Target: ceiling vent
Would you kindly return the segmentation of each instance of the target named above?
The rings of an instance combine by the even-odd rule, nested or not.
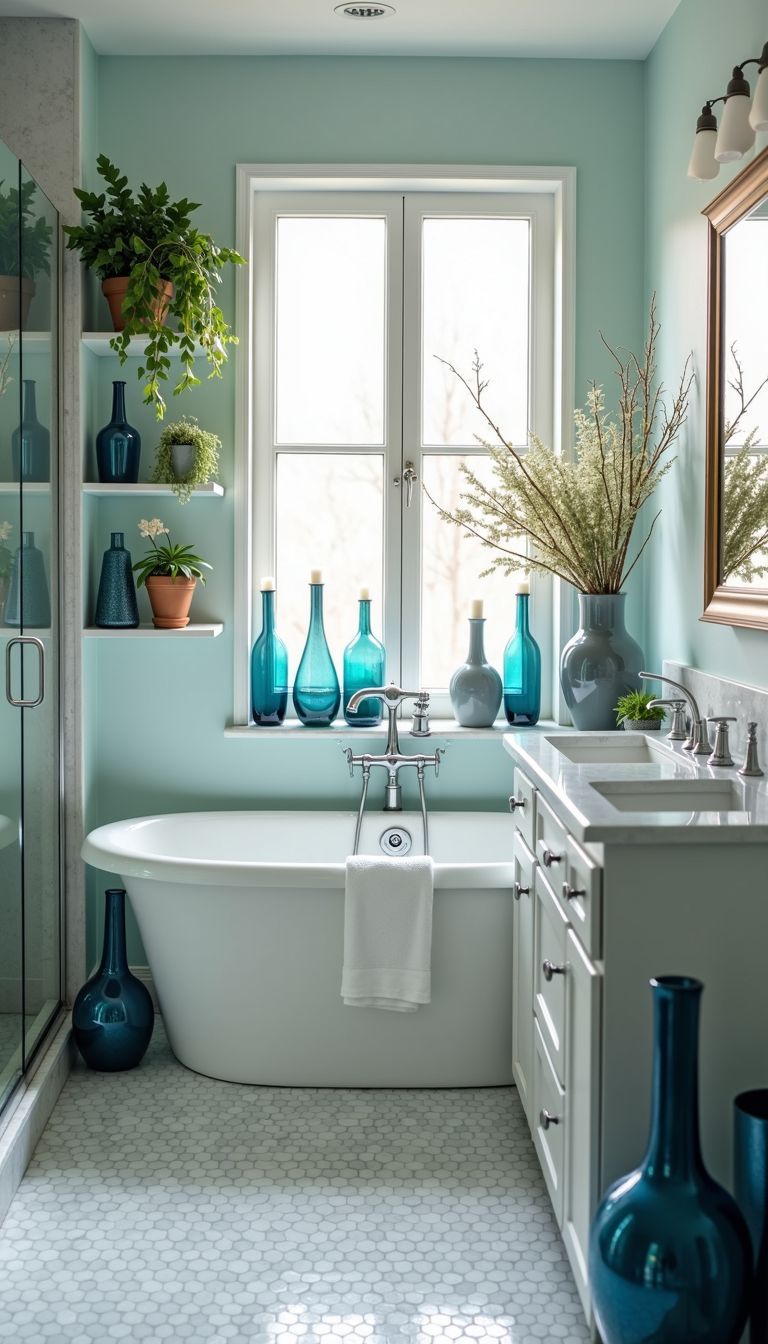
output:
[[[342,4],[335,6],[334,12],[353,19],[376,19],[396,13],[394,6],[386,4]]]

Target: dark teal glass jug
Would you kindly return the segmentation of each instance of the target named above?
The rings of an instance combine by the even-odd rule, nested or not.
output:
[[[125,929],[125,889],[110,889],[105,892],[105,917],[102,959],[97,971],[78,992],[73,1006],[72,1023],[74,1040],[86,1064],[92,1069],[110,1072],[130,1069],[138,1065],[147,1050],[154,1027],[154,1010],[151,997],[145,985],[129,971],[127,959]]]
[[[323,614],[323,581],[313,579],[310,585],[310,623],[307,638],[297,672],[293,690],[293,702],[298,717],[306,726],[317,727],[329,726],[337,716],[340,707],[341,695],[338,678],[325,636]]]
[[[104,552],[96,605],[94,623],[96,627],[118,629],[139,627],[139,617],[136,592],[130,552],[125,549],[123,532],[112,532],[110,549]]]
[[[596,1322],[604,1344],[738,1344],[747,1318],[751,1270],[751,1248],[747,1228],[733,1198],[706,1171],[700,1150],[698,1115],[698,1025],[702,983],[686,977],[660,977],[651,981],[654,998],[654,1052],[651,1129],[647,1152],[641,1166],[612,1185],[598,1209],[590,1235],[589,1272]]]
[[[21,424],[13,432],[11,440],[13,480],[23,482],[48,482],[50,478],[50,433],[38,419],[36,409],[36,385],[34,380],[23,380],[24,388],[24,406]]]
[[[383,645],[371,632],[371,601],[364,589],[359,600],[359,626],[357,635],[345,648],[343,658],[343,702],[346,721],[353,726],[367,727],[379,725],[382,717],[382,706],[380,699],[370,698],[362,701],[356,714],[348,714],[347,707],[352,696],[358,691],[368,687],[385,685],[386,653]]]
[[[286,646],[276,633],[275,624],[275,592],[270,579],[262,582],[262,629],[253,647],[251,658],[251,672],[252,714],[255,723],[263,726],[281,724],[285,718],[288,695],[288,658]]]
[[[97,468],[99,481],[103,483],[138,483],[141,443],[139,432],[127,422],[125,407],[125,381],[113,381],[112,416],[110,422],[97,433],[96,444]]]
[[[541,696],[541,650],[529,630],[529,595],[527,591],[518,591],[516,597],[516,620],[515,631],[505,649],[503,663],[503,701],[505,713],[508,723],[518,725],[535,725],[539,719]]]

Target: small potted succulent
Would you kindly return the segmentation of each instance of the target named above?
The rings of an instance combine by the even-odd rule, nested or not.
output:
[[[33,203],[37,188],[34,182],[26,181],[19,189],[11,187],[6,191],[2,191],[3,183],[0,179],[0,330],[7,331],[22,328],[26,325],[30,305],[35,293],[34,277],[38,274],[49,274],[50,267],[51,228],[44,218],[33,216]]]
[[[152,482],[169,484],[181,503],[187,503],[195,486],[207,483],[217,472],[221,442],[217,435],[201,428],[195,417],[184,417],[178,421],[167,424],[161,432],[151,476]]]
[[[213,567],[195,554],[189,546],[171,542],[169,530],[158,517],[150,520],[143,519],[138,523],[140,535],[151,542],[151,548],[144,557],[133,565],[137,587],[146,586],[153,613],[153,626],[162,629],[181,629],[189,624],[189,611],[197,580],[205,583],[204,568],[209,570]],[[168,537],[167,542],[157,542],[162,537]]]
[[[630,731],[648,731],[659,730],[665,714],[663,706],[651,706],[650,702],[655,698],[650,692],[632,691],[620,697],[615,707],[617,727],[623,725],[624,729]]]
[[[13,562],[13,553],[6,543],[12,531],[12,524],[7,521],[0,523],[0,625],[3,621],[5,605],[7,598]]]

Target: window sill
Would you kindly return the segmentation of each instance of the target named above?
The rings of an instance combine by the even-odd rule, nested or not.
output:
[[[293,741],[312,741],[319,742],[344,738],[348,741],[370,739],[381,741],[387,731],[384,723],[372,728],[352,727],[344,722],[337,722],[325,729],[306,728],[298,719],[291,719],[278,726],[230,725],[223,730],[226,737],[255,739],[280,738]],[[469,740],[474,741],[500,739],[504,734],[515,730],[505,721],[498,721],[489,728],[464,728],[452,719],[433,719],[431,723],[431,736],[426,738],[411,737],[405,721],[399,727],[401,746],[407,742],[428,743],[433,739]],[[556,726],[553,721],[539,721],[534,731],[544,728],[551,729]]]

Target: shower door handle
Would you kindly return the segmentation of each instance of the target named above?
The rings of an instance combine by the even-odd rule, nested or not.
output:
[[[45,651],[43,643],[39,638],[32,636],[18,636],[10,639],[6,647],[6,698],[12,706],[20,708],[31,708],[39,706],[43,701],[45,693]],[[37,697],[33,699],[16,698],[13,693],[11,667],[12,650],[15,645],[21,646],[28,645],[34,646],[37,650],[39,655],[39,688]]]

